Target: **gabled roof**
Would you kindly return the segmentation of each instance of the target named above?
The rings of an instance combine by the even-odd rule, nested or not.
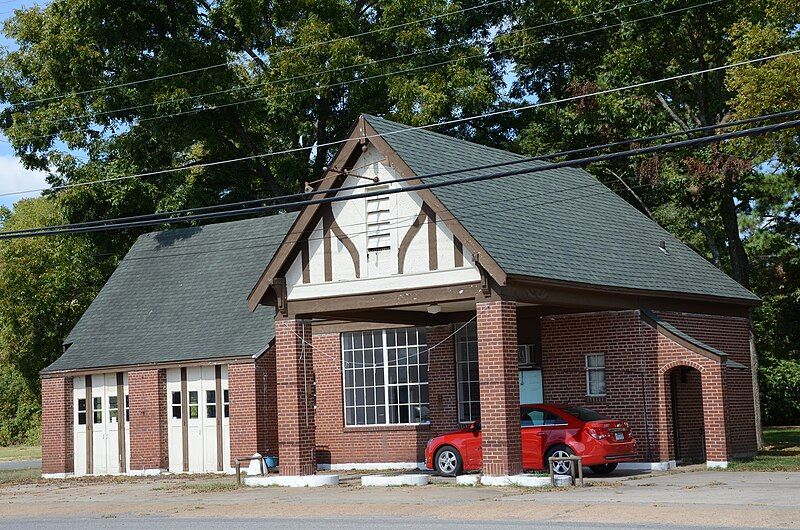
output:
[[[508,275],[567,282],[583,285],[720,298],[749,305],[758,303],[758,298],[583,170],[574,167],[529,173],[486,181],[430,189],[434,194]],[[426,130],[418,129],[366,114],[364,118],[417,176],[465,167],[464,173],[421,179],[427,183],[517,169],[541,167],[545,162],[522,162],[497,169],[470,171],[465,168],[524,159],[519,155],[476,144]],[[666,253],[659,248],[660,241],[666,241]]]
[[[284,237],[296,214],[283,214],[266,217],[144,234],[137,240],[111,277],[66,339],[67,351],[42,373],[48,372],[236,357],[257,356],[265,350],[274,336],[274,308],[263,306],[251,314],[247,307],[246,296]]]

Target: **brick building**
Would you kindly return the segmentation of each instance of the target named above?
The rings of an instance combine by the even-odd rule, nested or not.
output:
[[[341,202],[316,202],[294,213],[149,234],[140,237],[65,342],[63,356],[42,372],[43,475],[230,471],[234,457],[259,453],[279,455],[281,474],[305,475],[322,468],[377,468],[421,463],[427,439],[481,417],[484,474],[507,476],[521,471],[520,403],[559,402],[585,406],[629,422],[638,441],[636,466],[649,468],[704,461],[714,467],[755,453],[755,426],[750,365],[748,312],[759,300],[581,169],[548,169],[513,154],[363,115],[318,184],[316,197],[351,197]],[[503,171],[509,174],[501,179],[437,187],[442,181]],[[371,181],[367,190],[352,188]]]

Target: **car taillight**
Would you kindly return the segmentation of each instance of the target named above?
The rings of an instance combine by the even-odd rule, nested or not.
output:
[[[609,438],[611,435],[610,431],[606,428],[602,427],[592,427],[588,429],[588,433],[594,438],[598,440]]]

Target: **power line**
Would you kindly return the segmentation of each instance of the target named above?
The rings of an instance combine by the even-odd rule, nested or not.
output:
[[[291,52],[295,52],[345,40],[397,29],[411,25],[427,22],[499,4],[508,2],[510,0],[494,0],[486,3],[420,19],[397,24],[372,30],[297,46],[269,52],[265,55],[272,57],[279,56]],[[81,95],[90,94],[113,89],[137,85],[148,82],[170,78],[183,75],[196,73],[238,64],[230,61],[153,77],[103,87],[43,98],[17,102],[13,105],[25,105],[44,102]]]
[[[382,135],[365,135],[360,138],[367,139],[378,136],[388,136],[436,127],[454,124],[548,106],[644,87],[687,78],[699,75],[757,63],[781,57],[800,53],[800,49],[789,51],[737,62],[687,73],[606,89],[559,99],[533,103],[528,105],[495,111],[466,117],[456,118],[436,123],[409,127],[387,132]],[[188,170],[219,166],[226,164],[259,159],[338,145],[349,141],[345,139],[314,144],[310,146],[299,147],[211,162],[193,163],[182,166],[90,181],[66,184],[49,188],[32,189],[14,193],[16,195],[45,191],[52,191],[146,177],[154,176]]]
[[[320,76],[326,74],[363,67],[369,67],[385,62],[443,50],[464,44],[464,41],[378,59],[363,63],[316,71],[311,73],[281,78],[266,82],[240,86],[167,100],[46,120],[20,123],[20,125],[45,125],[78,119],[92,118],[168,104],[175,104],[207,97],[272,86],[279,83]],[[710,0],[702,3],[657,14],[569,34],[557,36],[526,44],[495,50],[494,54],[529,47],[541,43],[545,44],[620,26],[624,24],[644,21],[718,3],[723,0]],[[349,81],[317,86],[281,94],[278,96],[283,97],[306,92],[325,89],[408,72],[487,56],[482,53],[409,69],[389,72],[364,78],[355,78]],[[551,26],[639,5],[652,2],[655,0],[640,0],[633,3],[588,14],[517,29],[501,35],[506,36]],[[191,109],[177,113],[172,113],[146,117],[147,120],[217,109],[221,106],[212,106],[207,108]],[[72,132],[87,131],[91,128],[78,128],[49,134],[21,137],[19,141],[41,138]],[[230,102],[229,105],[236,105],[263,100],[265,95],[252,99]]]
[[[489,57],[485,51],[480,53],[416,66],[328,84],[299,89],[274,95],[277,97],[284,97],[354,84],[392,76],[414,72],[470,60]],[[493,50],[492,53],[501,53],[522,49],[542,43],[547,44],[630,24],[662,17],[718,3],[724,0],[710,0],[706,2],[657,14],[568,34],[547,38],[540,41]],[[167,104],[174,104],[209,96],[224,94],[239,90],[252,89],[268,86],[283,80],[275,81],[201,94],[160,102],[154,102],[117,109],[67,117],[41,122],[33,122],[34,124],[43,125],[76,119],[101,116]],[[137,124],[150,121],[211,111],[265,100],[269,96],[260,96],[236,101],[141,118],[136,120]],[[438,50],[434,48],[394,57],[385,58],[360,65],[353,65],[294,77],[299,78],[316,76],[326,73],[362,66],[371,66],[389,60],[417,55]],[[16,138],[20,142],[72,133],[93,131],[93,127],[78,127],[64,131]],[[518,29],[507,34],[534,29],[548,25],[544,25]],[[437,48],[442,49],[453,45],[448,45]]]
[[[604,149],[669,139],[681,136],[692,136],[716,130],[730,128],[748,124],[796,116],[800,114],[800,109],[753,117],[685,130],[648,136],[631,138],[613,142],[530,157],[479,166],[444,171],[416,176],[400,178],[391,182],[400,183],[428,178],[447,176],[468,171],[475,171],[533,162],[556,159]],[[49,226],[50,229],[93,226],[111,222],[115,223],[145,220],[168,219],[173,216],[182,214],[215,211],[280,201],[303,199],[317,195],[325,191],[311,191],[231,203],[138,215],[119,218]],[[336,188],[335,192],[358,190],[378,185],[376,182],[367,183]],[[13,233],[35,232],[39,229],[17,230]]]
[[[544,164],[540,166],[462,178],[439,182],[424,183],[400,188],[368,192],[357,195],[326,197],[295,202],[290,204],[270,205],[245,209],[192,215],[166,220],[130,222],[87,227],[53,230],[43,227],[41,231],[34,233],[17,234],[13,233],[0,233],[0,239],[10,239],[22,237],[96,232],[127,228],[191,222],[203,220],[245,216],[251,214],[258,214],[280,209],[302,207],[318,204],[327,204],[342,201],[394,194],[484,181],[568,167],[577,166],[647,154],[657,153],[687,147],[692,147],[783,130],[800,126],[800,119],[774,124],[664,144],[586,157],[578,159]]]

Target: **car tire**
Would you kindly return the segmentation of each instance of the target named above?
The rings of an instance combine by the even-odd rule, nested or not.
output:
[[[576,454],[569,446],[561,444],[562,445],[555,445],[548,450],[545,457],[545,469],[549,472],[550,467],[549,458],[555,456],[561,457],[568,456],[573,456]],[[569,462],[558,462],[553,465],[555,475],[570,475],[570,466]]]
[[[617,467],[618,463],[610,463],[606,464],[589,466],[591,471],[596,475],[607,475],[612,473]]]
[[[463,467],[463,460],[458,450],[451,446],[445,445],[437,450],[434,457],[434,468],[438,474],[445,476],[455,476],[461,474]]]

